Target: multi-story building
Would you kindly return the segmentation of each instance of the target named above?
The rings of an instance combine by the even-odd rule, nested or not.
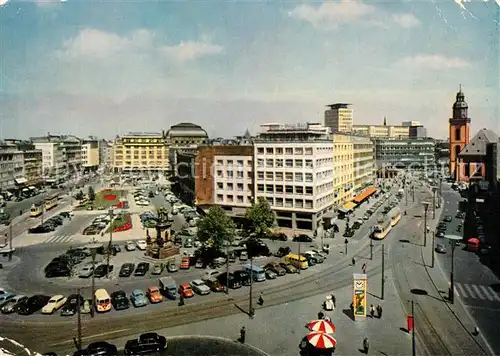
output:
[[[16,145],[5,143],[7,142],[0,142],[0,193],[4,196],[9,196],[18,190],[17,186],[21,184],[25,184],[27,181],[24,175],[24,153],[18,149]]]
[[[100,160],[99,141],[97,138],[82,139],[81,151],[82,159],[82,169],[86,171],[93,171],[97,170],[100,164]]]
[[[328,105],[329,109],[325,111],[325,121],[324,119],[325,126],[330,128],[332,132],[351,132],[353,127],[353,111],[350,106],[352,104],[339,103]]]
[[[113,158],[111,150],[112,144],[113,143],[105,139],[101,139],[100,141],[99,139],[99,164],[101,165],[110,166],[108,167],[112,166],[107,164],[111,163],[112,165]]]
[[[175,169],[173,178],[175,182],[172,187],[172,189],[183,202],[190,205],[194,205],[196,202],[196,162],[197,150],[189,149],[183,150],[179,149],[176,153],[176,164],[174,168]]]
[[[171,167],[174,173],[176,171],[175,168],[178,162],[177,153],[180,151],[184,152],[189,151],[196,152],[197,147],[200,145],[204,145],[208,144],[208,134],[201,126],[191,123],[179,123],[170,127],[166,134],[166,138],[170,148],[169,158]]]
[[[351,201],[354,194],[354,146],[350,135],[335,133],[333,136],[333,160],[334,174],[333,181],[334,185],[333,187],[334,191],[333,204],[335,208],[338,208],[347,202]]]
[[[373,138],[397,138],[404,139],[410,137],[410,130],[411,126],[403,126],[387,125],[387,121],[385,117],[382,125],[353,125],[353,131],[361,135],[366,136]]]
[[[254,155],[256,163],[254,172],[255,198],[264,197],[276,214],[278,227],[314,231],[322,225],[323,217],[332,210],[334,194],[333,185],[333,143],[328,129],[319,124],[309,124],[303,125],[287,125],[273,124],[261,125],[263,132],[254,141]]]
[[[435,155],[435,145],[434,140],[430,139],[375,139],[375,152],[377,167],[380,168],[423,168],[435,166],[434,153]]]
[[[353,182],[354,192],[357,194],[367,187],[373,185],[376,173],[375,160],[375,146],[373,141],[366,137],[351,135],[350,138],[353,144]]]
[[[166,142],[164,133],[144,133],[134,132],[116,138],[113,147],[113,171],[122,173],[126,172],[130,173],[135,172],[165,172],[170,169],[169,158],[169,150]]]
[[[419,122],[421,121],[403,121],[401,124],[401,126],[409,127],[416,126],[421,126],[423,125]]]
[[[212,146],[202,146],[198,147],[195,163],[195,204],[204,210],[213,205],[219,205],[233,218],[243,218],[245,214],[246,209],[252,205],[253,201],[254,191],[253,180],[254,176],[253,169],[253,158],[254,150],[252,145],[216,145]]]
[[[447,140],[435,140],[435,160],[438,167],[447,168],[448,168],[449,164],[450,146],[449,141]],[[445,172],[445,170],[442,171]]]
[[[82,140],[74,135],[66,135],[62,136],[59,136],[59,139],[63,153],[65,162],[69,176],[70,175],[80,171],[82,167]]]
[[[45,137],[35,137],[31,138],[31,143],[32,141],[36,149],[42,151],[42,158],[43,178],[48,183],[54,183],[62,181],[66,177],[68,172],[64,150],[58,136],[53,136],[49,134]]]

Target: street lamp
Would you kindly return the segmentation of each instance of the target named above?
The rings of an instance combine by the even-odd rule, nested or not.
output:
[[[451,264],[450,279],[449,295],[448,298],[451,304],[454,304],[454,253],[456,241],[461,241],[462,237],[458,235],[445,235],[444,238],[448,239],[450,242],[452,246]]]
[[[436,217],[436,201],[437,187],[433,187],[432,192],[433,190],[433,221]]]
[[[98,249],[102,248],[102,244],[101,243],[97,243],[94,238],[91,244],[87,245],[86,247],[90,250],[92,258],[92,262],[93,270],[92,276],[91,307],[91,316],[94,317],[95,300],[94,296],[95,292],[95,273],[94,275],[95,269],[95,260]]]
[[[371,232],[369,237],[370,241],[370,260],[373,260],[373,225],[371,228]]]
[[[424,248],[426,246],[427,236],[427,214],[430,203],[428,202],[423,202],[424,210],[424,246],[423,244]]]
[[[107,254],[107,261],[106,278],[110,279],[109,278],[110,266],[110,258],[112,246],[112,241],[113,223],[114,221],[113,220],[114,214],[113,207],[110,207],[108,211],[110,218],[109,239],[108,249]]]

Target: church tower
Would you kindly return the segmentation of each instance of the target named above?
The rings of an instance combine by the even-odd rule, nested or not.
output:
[[[465,101],[465,96],[460,85],[460,89],[456,96],[456,100],[453,106],[453,111],[452,118],[449,119],[449,147],[450,145],[449,163],[450,175],[453,177],[460,177],[464,175],[463,168],[462,166],[457,166],[457,159],[459,154],[470,141],[470,124],[471,120],[468,116],[468,105]]]

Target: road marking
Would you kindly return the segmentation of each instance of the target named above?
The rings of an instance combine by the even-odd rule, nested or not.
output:
[[[459,291],[460,291],[459,295],[466,296],[466,293],[462,285],[463,284],[457,283],[456,282],[456,286]],[[456,289],[456,291],[458,295],[458,291]]]
[[[468,284],[464,284],[464,286],[466,289],[471,298],[476,299],[476,297],[474,292],[470,286]],[[467,294],[466,295],[467,297]]]
[[[72,237],[72,235],[68,234],[64,235],[58,235],[47,238],[43,243],[45,244],[49,244],[62,243],[70,241]]]
[[[485,286],[481,285],[482,286],[479,286],[481,290],[481,292],[485,295],[488,300],[492,301],[494,300],[493,296],[491,296],[489,291]]]
[[[473,286],[472,284],[472,287],[478,296],[479,299],[484,300],[485,300],[485,298],[482,294],[481,291],[478,286],[474,284]]]
[[[497,293],[497,292],[492,289],[494,288],[488,287],[487,286],[487,290],[491,292],[494,299],[495,300],[500,302],[500,297]]]
[[[110,335],[119,333],[131,330],[130,328],[126,328],[128,329],[123,329],[106,332],[105,332],[98,334],[86,336],[82,337],[82,340],[86,340],[95,338],[99,338],[106,335]],[[70,340],[68,340],[50,345],[53,346],[58,346],[65,345],[70,343],[74,343],[74,340],[72,339]]]

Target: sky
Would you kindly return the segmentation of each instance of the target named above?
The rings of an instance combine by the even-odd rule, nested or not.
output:
[[[0,0],[0,138],[24,138],[52,133],[110,138],[132,131],[162,131],[179,122],[193,122],[205,128],[211,137],[228,137],[243,134],[247,128],[253,133],[259,132],[259,125],[265,123],[323,122],[325,106],[332,103],[352,103],[355,124],[381,124],[386,116],[388,124],[398,124],[402,121],[418,120],[427,127],[430,136],[447,139],[448,121],[460,83],[468,101],[473,133],[486,126],[500,134],[500,1],[431,0],[353,1],[344,0],[325,2],[301,1],[232,1],[210,0],[201,1],[91,0]]]

